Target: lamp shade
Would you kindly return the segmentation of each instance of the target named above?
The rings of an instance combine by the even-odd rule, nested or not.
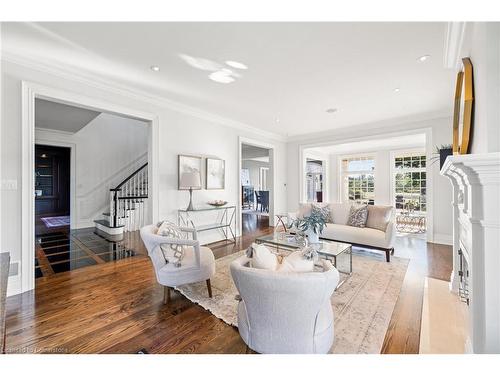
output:
[[[201,180],[200,173],[198,172],[188,172],[182,174],[180,183],[182,187],[187,188],[201,188]]]

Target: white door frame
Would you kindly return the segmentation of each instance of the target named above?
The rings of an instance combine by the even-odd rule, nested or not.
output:
[[[98,99],[93,98],[41,84],[22,80],[22,162],[21,221],[23,230],[21,254],[21,293],[34,289],[35,285],[34,268],[34,249],[35,245],[34,230],[34,220],[35,216],[34,205],[34,155],[35,133],[35,98],[39,98],[103,112],[111,113],[143,120],[149,122],[148,167],[151,200],[150,221],[155,223],[158,219],[159,206],[158,187],[159,181],[158,177],[159,127],[159,118],[156,114]]]
[[[60,147],[70,148],[70,229],[75,227],[76,223],[75,220],[78,216],[76,215],[77,211],[76,200],[76,144],[74,143],[61,141],[51,140],[46,140],[42,138],[37,139],[35,135],[35,145],[55,146]]]
[[[237,185],[238,189],[237,195],[238,195],[237,215],[239,235],[242,236],[242,204],[241,187],[242,189],[241,180],[242,158],[242,144],[245,144],[267,149],[269,150],[269,164],[271,168],[271,184],[272,194],[270,194],[269,211],[269,225],[274,227],[274,209],[276,198],[276,168],[275,145],[258,140],[239,136],[238,139],[238,171],[237,175],[238,181]]]

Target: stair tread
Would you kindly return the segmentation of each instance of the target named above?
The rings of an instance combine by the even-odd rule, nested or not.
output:
[[[94,223],[102,225],[109,228],[119,228],[124,227],[124,225],[120,225],[112,226],[109,221],[102,219],[98,220],[94,220]]]

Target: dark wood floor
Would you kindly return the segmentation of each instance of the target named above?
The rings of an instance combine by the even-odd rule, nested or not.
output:
[[[245,346],[236,329],[227,325],[207,311],[178,294],[174,296],[170,305],[162,305],[163,290],[157,283],[148,256],[139,254],[132,258],[97,265],[37,279],[35,291],[7,298],[7,326],[6,351],[13,353],[39,352],[58,353],[134,353],[144,349],[150,353],[245,353]],[[410,265],[384,343],[382,353],[418,353],[419,338],[424,277],[428,275],[442,279],[448,279],[451,271],[451,249],[446,246],[427,244],[423,241],[399,237],[395,255],[410,258]],[[256,236],[269,233],[274,229],[255,222],[254,231],[246,233],[234,244],[217,243],[210,245],[217,258],[233,253],[247,247]],[[136,231],[131,234],[130,241],[136,243],[138,254],[145,251]],[[385,261],[384,255],[380,254],[381,261]]]

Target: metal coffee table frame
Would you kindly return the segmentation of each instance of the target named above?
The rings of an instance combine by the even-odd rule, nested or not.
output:
[[[345,249],[341,251],[337,254],[333,254],[326,252],[322,252],[321,249],[317,249],[319,256],[324,259],[329,260],[338,271],[338,272],[348,276],[345,279],[340,281],[335,290],[337,290],[352,274],[352,245],[339,242],[335,241],[323,240],[323,239],[319,242],[324,244],[333,243],[345,245]],[[273,246],[279,251],[281,249],[288,251],[296,250],[301,248],[301,245],[296,242],[289,242],[275,237],[281,234],[276,234],[259,237],[255,239],[255,243],[265,244]],[[340,270],[337,266],[337,257],[343,254],[347,254],[349,257],[349,271]],[[314,248],[315,244],[309,244],[307,245]],[[285,234],[286,237],[293,236],[289,234]]]

